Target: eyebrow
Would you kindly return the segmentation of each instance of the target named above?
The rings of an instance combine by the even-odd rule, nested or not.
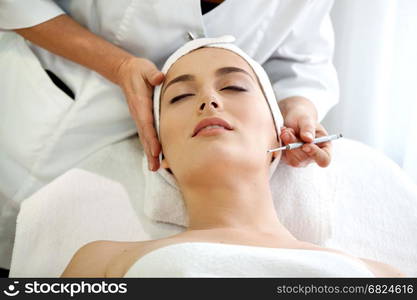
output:
[[[224,67],[220,68],[215,71],[215,76],[217,77],[224,76],[224,75],[236,72],[242,73],[247,75],[253,80],[254,80],[250,74],[245,70],[237,67],[233,67],[229,66],[230,67]],[[195,80],[195,76],[190,74],[185,74],[177,77],[170,81],[164,88],[162,92],[162,95],[170,85],[180,82],[193,81]]]

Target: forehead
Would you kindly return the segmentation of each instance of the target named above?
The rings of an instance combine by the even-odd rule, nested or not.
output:
[[[227,49],[210,47],[203,47],[195,50],[183,56],[174,63],[169,70],[166,76],[168,80],[173,77],[184,73],[192,74],[192,73],[196,74],[206,72],[214,74],[214,71],[222,67],[227,66],[239,67],[245,70],[255,78],[256,78],[255,74],[249,64],[239,55]]]

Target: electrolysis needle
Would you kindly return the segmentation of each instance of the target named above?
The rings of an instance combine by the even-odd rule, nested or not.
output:
[[[283,150],[290,150],[298,148],[307,143],[303,142],[298,142],[296,143],[292,143],[288,144],[288,145],[273,149],[267,150],[267,152],[273,152]],[[333,135],[325,136],[317,138],[314,139],[312,143],[315,144],[316,144],[333,140],[343,137],[343,135],[341,134],[335,134]]]

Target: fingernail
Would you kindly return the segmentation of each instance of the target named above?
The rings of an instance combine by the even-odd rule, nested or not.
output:
[[[310,152],[311,151],[311,147],[307,146],[306,146],[302,149],[306,152]]]
[[[314,139],[313,135],[311,134],[313,133],[307,132],[306,135],[308,138],[313,139]]]
[[[148,165],[149,170],[152,171],[154,167],[153,164],[153,162],[149,162]]]

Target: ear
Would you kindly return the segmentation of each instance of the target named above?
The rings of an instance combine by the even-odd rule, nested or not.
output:
[[[162,152],[162,160],[160,166],[165,169],[171,174],[173,174],[173,173],[169,167],[168,161],[165,158],[164,154]]]
[[[163,153],[162,152],[162,157],[161,164],[160,164],[162,168],[167,168],[169,167],[168,164],[167,160],[165,158]]]

